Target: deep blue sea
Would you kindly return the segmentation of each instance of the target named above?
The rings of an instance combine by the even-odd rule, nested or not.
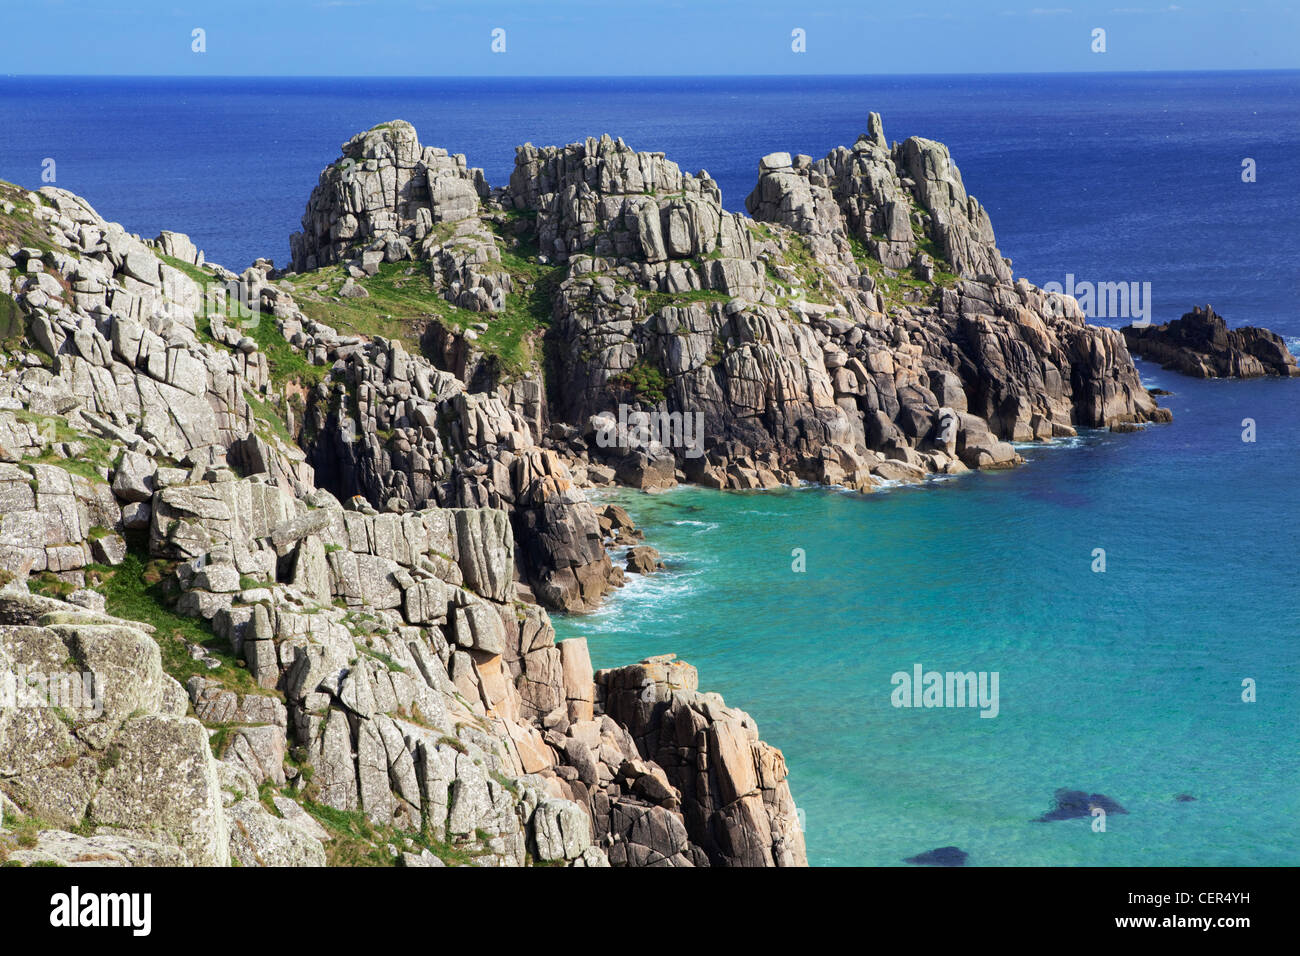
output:
[[[669,573],[635,581],[597,614],[556,620],[562,636],[587,636],[597,667],[673,650],[699,667],[703,687],[748,710],[787,757],[813,863],[892,865],[935,846],[959,845],[976,865],[1300,865],[1300,579],[1297,552],[1300,381],[1200,382],[1140,364],[1147,385],[1170,389],[1174,424],[1127,436],[1085,432],[1077,440],[1025,449],[1026,467],[862,496],[811,488],[739,495],[685,488],[659,496],[617,494],[667,557]],[[57,184],[87,196],[103,215],[147,236],[165,227],[188,232],[212,259],[237,269],[263,254],[282,262],[316,176],[353,132],[396,117],[414,122],[424,142],[462,153],[504,185],[517,143],[557,144],[607,132],[717,178],[728,208],[742,209],[762,154],[780,149],[819,155],[864,133],[868,111],[882,112],[889,139],[921,135],[947,142],[970,190],[988,208],[1003,252],[1030,281],[1150,281],[1156,322],[1208,301],[1233,324],[1264,324],[1300,344],[1300,72],[1057,76],[530,80],[184,80],[0,78],[0,177],[37,188],[44,158],[56,159]],[[919,663],[928,669],[999,672],[1000,714],[993,720],[973,710],[893,708],[891,675]],[[1036,823],[1059,786],[1107,794],[1128,809],[1097,834],[1086,819]],[[1243,159],[1255,160],[1256,182],[1241,181]],[[805,551],[807,571],[792,571],[792,550]],[[1255,420],[1256,442],[1241,440],[1246,418]],[[1256,701],[1242,701],[1244,679],[1256,682]],[[1096,548],[1105,549],[1106,572],[1093,572]]]

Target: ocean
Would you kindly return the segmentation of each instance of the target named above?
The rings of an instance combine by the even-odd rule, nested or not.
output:
[[[785,752],[813,864],[893,865],[936,846],[959,845],[976,865],[1295,865],[1300,863],[1300,579],[1297,568],[1300,381],[1201,382],[1139,363],[1147,386],[1170,389],[1174,424],[1125,435],[1083,431],[1077,439],[1024,448],[1026,467],[859,495],[815,487],[743,494],[684,488],[660,495],[615,492],[669,563],[669,572],[633,581],[597,613],[555,619],[561,637],[586,636],[598,668],[672,651],[699,667],[702,686],[753,714],[765,739]],[[38,188],[45,159],[54,159],[58,185],[85,195],[103,215],[149,237],[164,228],[188,232],[211,259],[238,270],[260,255],[282,262],[316,176],[354,132],[396,117],[414,122],[423,142],[461,152],[504,185],[518,143],[557,144],[607,132],[716,178],[728,208],[742,209],[762,155],[779,149],[819,156],[865,132],[867,112],[881,112],[891,141],[918,134],[947,143],[970,191],[988,208],[1002,251],[1031,282],[1150,282],[1153,322],[1165,321],[1208,301],[1232,324],[1266,325],[1299,346],[1300,72],[1108,75],[538,80],[141,79],[0,78],[0,178]],[[927,670],[999,673],[999,712],[892,707],[892,675],[919,664]],[[1127,809],[1095,833],[1089,818],[1039,823],[1058,787],[1106,794]],[[1255,182],[1241,179],[1245,159],[1254,159]],[[1254,682],[1255,701],[1243,701],[1243,681]],[[807,570],[791,568],[799,548]]]

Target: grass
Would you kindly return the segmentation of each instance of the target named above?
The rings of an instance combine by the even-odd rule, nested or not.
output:
[[[269,366],[273,385],[281,387],[289,383],[298,383],[309,390],[325,378],[328,369],[322,366],[316,366],[309,362],[304,354],[291,346],[279,329],[273,316],[259,314],[257,324],[243,330],[257,343],[259,349],[265,356]],[[299,306],[306,305],[299,299]]]
[[[731,297],[715,290],[698,290],[680,293],[646,292],[639,290],[647,314],[653,314],[666,307],[683,305],[696,302],[713,302],[726,303],[730,301]]]
[[[253,411],[260,431],[265,433],[261,436],[265,439],[272,435],[291,447],[295,446],[295,440],[281,414],[270,401],[263,399],[250,391],[245,391],[245,398]]]
[[[939,253],[933,240],[919,236],[918,248],[934,260],[935,276],[933,283],[919,278],[913,269],[895,270],[895,276],[887,275],[883,264],[869,255],[865,246],[855,237],[851,237],[850,241],[855,259],[862,270],[868,272],[875,280],[883,298],[886,311],[899,307],[913,306],[920,303],[907,301],[906,297],[909,291],[918,291],[922,293],[920,302],[933,302],[942,288],[951,287],[959,278],[950,271],[951,267]]]
[[[95,484],[102,484],[107,481],[98,469],[114,467],[117,457],[113,453],[113,444],[108,440],[82,433],[69,426],[65,418],[49,415],[40,415],[24,409],[9,412],[20,422],[37,425],[41,432],[41,440],[47,443],[79,443],[83,448],[83,453],[74,458],[64,458],[47,449],[39,455],[24,459],[25,464],[49,464],[85,478]]]
[[[792,234],[782,250],[780,263],[795,274],[800,281],[799,292],[795,297],[811,303],[832,304],[824,292],[827,283],[821,266],[804,237]],[[769,263],[768,276],[778,283],[782,281]]]
[[[0,293],[0,352],[11,352],[18,349],[25,334],[25,321],[16,301],[8,294]]]
[[[51,830],[69,832],[82,836],[89,836],[95,831],[95,824],[88,817],[79,823],[71,826],[56,823],[33,816],[24,815],[16,818],[11,818],[4,821],[7,831],[0,831],[0,865],[16,866],[21,865],[8,859],[13,850],[30,850],[38,845],[40,832]],[[51,862],[39,862],[31,865],[36,866],[52,866],[61,865]]]
[[[397,860],[387,848],[392,843],[404,849],[407,839],[415,844],[417,853],[425,848],[449,866],[469,866],[485,852],[468,846],[453,844],[435,839],[427,830],[413,832],[374,823],[361,811],[343,811],[304,799],[303,806],[331,835],[332,839],[324,843],[328,865],[357,867],[374,866],[395,866]]]
[[[86,571],[97,580],[92,586],[105,595],[107,612],[114,616],[151,625],[156,629],[153,638],[160,648],[164,670],[182,684],[195,675],[217,681],[237,693],[270,694],[258,686],[243,662],[233,656],[225,639],[216,635],[205,620],[178,615],[168,605],[164,580],[173,567],[167,562],[149,559],[146,531],[129,531],[125,533],[129,551],[121,565],[114,567],[91,565]],[[211,670],[201,662],[191,659],[185,642],[201,645],[221,666]]]
[[[26,464],[44,464],[56,466],[72,474],[76,474],[94,483],[105,484],[107,479],[97,470],[105,465],[84,457],[74,459],[62,458],[51,452],[46,452],[39,456],[25,459]]]
[[[46,252],[60,251],[75,256],[74,251],[56,246],[51,240],[45,223],[36,221],[31,215],[32,207],[26,198],[28,190],[0,179],[0,209],[5,201],[13,203],[16,208],[11,214],[0,213],[0,250],[14,243],[22,247],[36,248]]]
[[[345,267],[334,265],[301,274],[290,280],[295,300],[303,313],[313,320],[334,328],[342,335],[378,336],[403,342],[409,351],[420,352],[420,337],[427,323],[457,309],[446,302],[434,288],[425,263],[380,263],[377,275],[354,281],[370,294],[367,298],[334,300],[346,279]],[[327,285],[327,290],[316,292],[316,285]],[[271,322],[271,334],[280,335]]]
[[[64,600],[69,594],[78,589],[75,585],[65,581],[52,572],[42,571],[29,577],[28,582],[29,588],[35,593],[48,597]]]
[[[537,336],[552,324],[556,292],[567,270],[564,266],[544,265],[537,261],[538,250],[531,238],[518,239],[515,248],[501,250],[502,265],[511,276],[513,291],[507,295],[504,312],[488,319],[489,331],[480,335],[479,341],[497,356],[507,374],[517,374],[537,361]]]
[[[952,269],[935,241],[927,237],[920,236],[917,240],[917,244],[921,251],[930,256],[934,263],[935,279],[936,284],[947,287],[955,283],[959,278]]]
[[[482,322],[488,329],[476,331],[474,347],[496,360],[500,371],[507,379],[523,375],[538,362],[539,336],[551,322],[555,293],[565,271],[563,266],[546,265],[537,261],[537,249],[527,238],[508,240],[498,235],[502,270],[511,276],[513,290],[506,297],[504,310],[498,313],[479,313],[454,306],[435,288],[425,262],[380,263],[376,275],[353,281],[370,293],[367,298],[352,299],[337,297],[347,275],[342,266],[328,266],[292,279],[295,300],[305,315],[342,333],[401,341],[411,353],[422,354],[421,337],[431,322],[460,334]],[[315,288],[322,283],[328,287],[321,292]]]
[[[663,402],[668,384],[661,369],[642,360],[626,371],[609,379],[611,384],[630,390],[638,402],[643,401],[652,404]]]
[[[370,648],[362,648],[362,651],[368,656],[384,664],[389,672],[405,673],[406,669],[389,655],[383,652],[377,651]]]
[[[211,282],[216,281],[216,277],[211,273],[200,267],[168,255],[153,249],[154,254],[162,261],[185,274],[201,286],[205,286]]]

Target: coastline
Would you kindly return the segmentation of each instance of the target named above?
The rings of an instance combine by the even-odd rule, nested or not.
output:
[[[805,812],[811,865],[894,865],[932,846],[955,844],[972,855],[968,865],[1296,865],[1282,838],[1262,857],[1253,840],[1295,832],[1286,814],[1285,743],[1266,739],[1247,710],[1232,708],[1233,675],[1251,662],[1288,660],[1286,629],[1300,604],[1280,543],[1262,560],[1280,563],[1268,586],[1294,597],[1277,620],[1262,623],[1245,608],[1225,614],[1235,573],[1210,574],[1209,567],[1237,568],[1243,544],[1216,533],[1209,558],[1177,533],[1180,506],[1206,508],[1217,497],[1203,485],[1232,473],[1233,462],[1155,429],[1158,445],[1138,446],[1128,434],[1038,459],[1015,471],[967,478],[934,494],[858,495],[811,488],[754,494],[680,488],[661,496],[620,495],[650,544],[683,557],[663,576],[645,578],[639,593],[616,592],[596,614],[557,616],[557,637],[586,636],[595,662],[670,649],[699,667],[702,680],[745,704],[790,763],[793,796]],[[889,708],[889,674],[914,662],[1002,670],[1003,713],[989,722]],[[1190,433],[1220,433],[1261,396],[1297,386],[1281,380],[1244,383],[1179,380],[1172,406]],[[1113,825],[1122,842],[1089,841],[1086,826],[1030,824],[1060,786],[1096,789],[1118,798],[1131,813]],[[834,536],[858,515],[865,534],[809,552],[810,582],[791,583],[789,547]],[[852,595],[863,611],[858,619],[827,617],[827,594]],[[973,545],[947,557],[922,544],[923,564],[907,543],[955,540]],[[1105,576],[1088,571],[1092,546],[1105,543],[1111,564]],[[1262,773],[1243,792],[1232,765],[1248,758]],[[1179,694],[1155,694],[1142,676],[1150,669]],[[1267,504],[1248,497],[1231,514],[1256,514]],[[1200,559],[1207,576],[1177,573]],[[1201,826],[1210,806],[1223,826]],[[1195,793],[1198,802],[1180,806],[1173,795]],[[1280,466],[1283,447],[1270,444],[1270,461]],[[675,576],[682,589],[657,600]],[[1167,378],[1148,364],[1148,385]],[[698,509],[660,507],[672,500]],[[1220,759],[1220,743],[1237,757]]]
[[[656,353],[670,338],[689,339],[702,332],[715,332],[714,349],[702,364],[692,363],[687,372],[745,381],[753,354],[770,347],[771,330],[784,335],[784,323],[793,329],[793,347],[783,341],[768,354],[780,360],[797,357],[808,373],[808,408],[815,412],[818,422],[828,427],[815,443],[803,444],[790,439],[790,426],[804,422],[779,405],[768,407],[763,427],[779,438],[774,452],[757,439],[735,410],[743,407],[734,394],[720,407],[715,401],[710,411],[719,415],[730,436],[717,459],[706,463],[705,473],[712,482],[770,486],[770,501],[793,504],[806,513],[808,499],[858,507],[868,499],[878,504],[887,521],[915,496],[857,495],[853,487],[833,480],[796,487],[781,482],[803,469],[830,478],[851,473],[858,488],[894,490],[913,483],[890,475],[918,478],[918,488],[964,476],[967,457],[977,465],[997,469],[1021,461],[1021,451],[1055,446],[1023,440],[1026,434],[1061,436],[1050,440],[1068,445],[1078,443],[1085,450],[1097,451],[1094,445],[1108,446],[1084,461],[1109,456],[1134,466],[1131,447],[1126,454],[1122,443],[1148,441],[1177,447],[1176,439],[1153,434],[1161,430],[1140,429],[1155,436],[1089,443],[1091,432],[1080,426],[1080,419],[1108,422],[1114,431],[1135,431],[1134,419],[1168,420],[1168,412],[1147,404],[1146,388],[1125,353],[1118,351],[1101,362],[1095,358],[1095,345],[1103,343],[1106,349],[1115,337],[1071,314],[1067,324],[1046,330],[1047,310],[1051,302],[1023,280],[1011,286],[1008,260],[1000,260],[991,240],[965,245],[948,237],[943,251],[955,263],[965,258],[963,273],[986,267],[994,271],[971,280],[954,274],[926,287],[928,274],[934,277],[946,273],[940,266],[952,265],[934,254],[941,251],[934,236],[943,237],[926,211],[916,206],[908,235],[890,225],[887,234],[864,223],[851,227],[863,230],[860,236],[839,231],[829,206],[809,219],[806,208],[791,202],[806,188],[815,210],[824,189],[817,176],[842,175],[838,164],[847,162],[843,149],[814,165],[810,157],[768,153],[760,163],[760,182],[751,199],[758,219],[723,219],[720,236],[733,226],[749,232],[750,239],[743,231],[727,240],[761,250],[755,258],[711,254],[697,263],[678,247],[662,267],[654,242],[686,243],[704,253],[710,242],[707,230],[671,239],[673,218],[684,208],[689,216],[702,216],[715,210],[714,188],[703,173],[698,178],[686,176],[684,192],[693,198],[682,206],[680,196],[651,197],[655,202],[667,203],[658,210],[668,224],[656,234],[653,215],[637,239],[621,231],[618,238],[586,237],[587,221],[549,194],[534,195],[549,173],[537,171],[547,164],[565,167],[576,155],[598,155],[611,164],[631,164],[622,171],[651,161],[655,175],[675,176],[673,165],[655,166],[662,154],[633,154],[620,141],[596,140],[538,151],[524,148],[521,185],[512,180],[510,191],[487,189],[478,172],[466,168],[465,159],[448,157],[444,150],[422,151],[422,162],[453,179],[453,186],[445,194],[437,191],[429,207],[443,215],[467,203],[479,212],[466,218],[469,229],[458,229],[453,238],[467,240],[470,254],[439,231],[410,261],[432,262],[433,289],[457,310],[476,312],[466,317],[460,311],[442,315],[456,326],[443,329],[432,350],[450,362],[455,375],[431,368],[416,352],[403,350],[400,338],[366,329],[359,335],[328,327],[319,314],[300,311],[299,302],[325,306],[342,298],[367,298],[392,292],[416,271],[402,256],[414,255],[406,236],[390,236],[382,247],[341,247],[325,244],[348,227],[329,198],[333,165],[322,174],[320,200],[315,193],[309,206],[303,236],[295,239],[295,251],[305,267],[317,256],[340,257],[335,264],[346,277],[337,291],[324,281],[314,287],[304,285],[303,274],[278,271],[263,260],[242,277],[260,290],[261,303],[274,313],[274,327],[268,331],[281,337],[255,341],[250,349],[233,325],[189,328],[179,335],[179,350],[206,363],[213,396],[220,391],[214,354],[222,364],[227,361],[221,349],[236,355],[231,368],[240,382],[234,393],[221,394],[213,408],[231,416],[221,424],[222,450],[197,451],[185,420],[177,418],[178,431],[158,431],[156,425],[134,438],[122,428],[135,422],[103,419],[108,403],[100,393],[85,394],[82,361],[99,368],[113,368],[114,388],[122,388],[123,379],[159,381],[174,389],[187,383],[181,365],[173,367],[171,358],[164,367],[147,359],[146,349],[136,352],[122,330],[127,328],[126,313],[116,314],[118,293],[142,291],[127,281],[149,284],[170,276],[169,268],[202,282],[206,276],[233,278],[234,274],[221,269],[205,270],[185,236],[164,234],[146,249],[161,253],[161,260],[131,244],[139,240],[111,232],[108,257],[113,267],[108,278],[79,271],[57,252],[11,250],[14,258],[8,268],[20,275],[8,277],[31,319],[39,347],[21,358],[26,369],[8,374],[8,385],[15,396],[8,409],[30,415],[38,404],[31,383],[53,381],[58,388],[82,389],[81,401],[92,401],[94,410],[69,412],[69,425],[123,441],[133,449],[131,453],[150,458],[163,451],[154,474],[161,487],[162,498],[141,497],[140,461],[112,455],[107,467],[88,469],[92,485],[112,479],[112,494],[125,503],[171,507],[174,494],[188,487],[207,487],[201,494],[218,493],[218,485],[249,480],[235,474],[227,466],[268,476],[252,485],[267,484],[290,491],[298,509],[328,508],[349,529],[355,520],[377,527],[395,515],[427,521],[429,509],[466,515],[456,521],[495,523],[489,534],[476,531],[446,552],[429,552],[445,561],[451,560],[460,570],[435,562],[427,567],[414,561],[391,570],[377,590],[369,577],[362,575],[360,592],[349,590],[348,575],[331,555],[347,552],[349,561],[384,557],[378,537],[360,544],[351,532],[341,538],[339,527],[317,528],[314,524],[306,532],[267,525],[270,543],[254,538],[254,550],[260,557],[236,550],[233,569],[241,572],[238,604],[260,604],[262,591],[269,592],[277,612],[293,616],[296,589],[308,587],[325,600],[361,608],[377,605],[395,629],[437,621],[441,587],[450,586],[455,594],[445,625],[447,634],[465,651],[447,648],[445,677],[464,699],[480,695],[486,717],[505,716],[506,736],[519,746],[519,755],[538,745],[537,736],[561,756],[549,767],[564,782],[555,796],[583,798],[587,791],[565,786],[579,780],[586,788],[592,779],[603,783],[605,776],[622,774],[627,778],[620,786],[650,788],[661,795],[658,808],[672,814],[674,801],[682,801],[688,787],[682,782],[688,778],[675,774],[677,797],[664,797],[652,771],[627,773],[623,767],[605,761],[605,771],[594,769],[578,745],[587,746],[582,734],[566,733],[570,726],[587,723],[599,716],[601,688],[611,679],[596,673],[593,702],[585,689],[581,665],[570,660],[572,648],[547,648],[546,660],[563,662],[563,682],[557,682],[555,674],[536,682],[549,688],[544,693],[560,692],[560,706],[544,714],[537,701],[524,696],[516,702],[509,691],[494,685],[493,667],[505,668],[526,686],[540,672],[530,672],[528,637],[510,632],[509,603],[517,595],[535,609],[523,612],[543,622],[547,619],[531,601],[538,597],[553,607],[598,607],[615,574],[604,577],[612,552],[594,547],[589,553],[570,551],[560,539],[568,529],[587,529],[592,503],[574,490],[585,486],[586,473],[598,469],[616,474],[624,465],[588,455],[591,419],[584,422],[581,408],[549,412],[531,376],[498,378],[504,353],[494,340],[483,343],[486,349],[471,348],[469,345],[492,330],[493,312],[513,322],[519,317],[519,301],[509,296],[530,296],[535,288],[554,295],[559,275],[546,255],[531,261],[521,240],[543,239],[554,229],[554,240],[581,248],[566,255],[573,263],[567,279],[559,287],[554,318],[566,323],[572,368],[589,377],[589,383],[635,387],[638,400],[650,399],[658,387],[645,361],[656,361],[675,376],[673,355]],[[202,569],[209,555],[176,527],[155,521],[148,542],[150,557],[179,558],[200,562],[189,569],[173,565],[185,606],[193,616],[222,621],[217,615],[230,609],[218,607],[229,592],[215,586],[217,576]],[[608,272],[620,283],[631,278],[636,293],[625,292],[617,304],[635,318],[654,317],[665,328],[651,329],[650,337],[624,341],[637,350],[635,363],[628,367],[625,355],[616,362],[605,356],[593,363],[581,346],[605,333],[582,324],[601,312],[615,297],[605,297],[604,302],[585,302],[582,296],[603,294]],[[1084,511],[1108,499],[1098,490],[1094,495],[1050,488],[1035,477],[1017,477],[1032,469],[998,470],[984,478],[972,476],[965,483],[955,483],[955,497],[971,499],[994,486],[1032,488],[1025,494],[1026,512],[1031,512],[1036,499]],[[288,630],[270,637],[262,630],[250,637],[240,634],[247,664],[258,682],[292,681],[301,662],[285,651],[281,640],[293,636]],[[886,150],[878,117],[873,117],[867,134],[855,145],[853,162],[892,163],[897,170],[923,156],[923,165],[947,156],[940,144],[911,140]],[[998,363],[997,348],[1027,341],[1039,358],[1073,364],[1085,383],[1071,375],[1075,391],[1063,396],[1053,385],[1040,388],[1031,365],[1008,369]],[[327,680],[318,693],[293,694],[290,717],[299,730],[322,714],[323,701],[331,693],[339,703],[328,703],[329,710],[369,718],[358,707],[357,691],[344,692]],[[502,514],[503,505],[515,524],[505,532],[522,557],[514,569],[520,587],[514,592],[475,576],[499,576],[514,561],[495,548],[494,539],[503,529],[498,518],[469,517],[470,514]],[[866,591],[896,612],[901,596],[926,590],[898,577],[897,572],[915,570],[916,556],[899,551],[889,567],[872,566],[884,580],[893,573],[896,585],[888,593]],[[669,466],[654,448],[636,449],[641,458],[631,464],[635,485],[681,479],[678,459]],[[963,415],[961,439],[952,443],[940,437],[943,409],[938,405],[970,392],[972,401],[983,401],[982,415]],[[709,708],[694,697],[693,678],[674,686],[675,677],[639,685],[667,695],[660,701],[674,708]],[[748,509],[754,527],[738,528],[717,521],[697,525],[694,536],[718,533],[734,543],[738,532],[768,534],[761,520],[775,515],[758,513],[767,509]],[[405,143],[386,123],[360,136],[362,149],[392,149],[395,155],[411,145],[418,152],[418,142]],[[856,328],[827,303],[812,303],[797,290],[811,277],[820,292],[846,290],[844,312],[858,320]],[[813,585],[816,600],[803,613],[803,620],[815,620],[818,611],[843,602],[842,591],[833,590],[841,582],[822,580]],[[938,528],[960,532],[978,526],[977,516],[955,515],[954,502],[925,502],[923,508],[947,516]],[[41,455],[59,456],[46,440],[22,427],[27,421],[19,416],[5,426],[25,444],[17,462],[26,457],[28,445]],[[482,628],[480,589],[507,628],[505,654],[497,652],[500,643]],[[936,547],[935,528],[923,520],[894,526],[894,533],[930,548]],[[317,383],[315,392],[300,381],[284,381],[283,374],[288,361],[327,371],[307,372]],[[354,472],[328,472],[332,451],[362,444],[347,462]],[[987,374],[1018,392],[1019,407],[1007,406],[1004,393],[983,391]],[[71,324],[66,313],[95,309],[100,325],[94,332]],[[54,212],[43,217],[84,216],[67,194],[55,194]],[[757,630],[779,616],[714,621],[720,635],[724,629],[738,630],[737,621]],[[764,276],[757,265],[752,269],[758,285],[748,288],[747,267],[779,252],[784,257]],[[99,536],[80,542],[87,554],[106,555],[110,565],[115,555]],[[983,527],[977,536],[1008,548],[1016,539],[1008,539],[1004,529]],[[93,464],[76,457],[91,446],[81,436],[61,450],[75,464]],[[559,853],[570,862],[594,859],[587,846],[561,846]],[[969,352],[963,359],[983,363],[979,376],[961,362],[934,335]],[[776,761],[783,786],[785,766],[778,753],[756,739],[754,754]],[[1007,502],[986,502],[1025,533],[1024,517],[1006,510]],[[963,240],[973,241],[981,229],[978,204],[966,207],[972,230]],[[661,732],[634,719],[624,724],[624,735]],[[355,492],[359,487],[365,496],[349,497],[341,509],[326,487]],[[1096,781],[1060,779],[1051,788],[1096,787]],[[681,503],[673,492],[647,500],[662,509]],[[949,608],[949,618],[939,620],[942,628],[953,628],[967,608]],[[739,544],[766,561],[781,552],[757,548],[742,539]],[[851,433],[855,415],[868,424],[859,446]],[[305,462],[294,445],[296,433],[310,434]],[[1059,554],[1039,554],[1039,567],[1059,569]],[[879,542],[849,552],[859,560],[881,551]],[[1035,610],[1027,595],[1013,593],[1010,601],[1023,611]],[[986,634],[975,653],[1003,653]],[[702,289],[661,291],[682,281],[706,283]],[[639,756],[625,749],[623,756],[634,763],[652,752],[638,739]],[[379,224],[388,213],[382,200],[367,209]],[[1119,550],[1120,568],[1132,574],[1132,551]],[[68,571],[43,571],[42,574],[72,575],[58,579],[62,584],[74,584],[76,565]],[[594,238],[596,252],[606,242],[602,255],[592,256],[580,251],[583,243]],[[808,532],[820,544],[835,535],[837,528]],[[1092,337],[1094,355],[1084,358],[1078,337]],[[328,581],[323,584],[312,562],[330,564]],[[182,460],[192,470],[187,477],[172,473],[178,471],[170,459]],[[973,345],[973,339],[991,333],[1000,345]],[[313,489],[310,465],[320,468],[324,483]],[[493,550],[491,558],[461,548],[477,548],[482,541]],[[205,692],[188,687],[191,704],[198,708]],[[287,444],[273,427],[269,433],[253,423],[266,425],[279,420],[279,431],[289,436]],[[181,402],[170,406],[172,416],[198,408]],[[930,204],[926,190],[931,189],[929,179],[918,190],[918,203]],[[703,494],[699,488],[683,488],[679,494],[688,501]],[[713,400],[696,382],[684,393]],[[737,715],[733,725],[753,730],[748,714]],[[375,601],[393,601],[389,584],[396,583],[398,605],[378,606]],[[289,565],[277,563],[268,555],[289,546],[290,554],[278,553],[277,559],[293,558]],[[252,571],[266,587],[253,587],[241,574]],[[717,499],[719,511],[738,510],[725,496]],[[682,860],[702,859],[690,847],[680,848]],[[445,406],[440,418],[416,401]],[[97,253],[94,240],[80,237],[83,251]],[[93,298],[106,293],[114,297],[111,310]],[[959,532],[948,544],[957,548],[970,548]],[[744,646],[733,634],[725,636],[731,649],[738,651]],[[964,568],[980,563],[978,551],[968,553]],[[898,269],[905,280],[922,284],[900,291]],[[44,470],[32,482],[33,495],[47,478]],[[224,570],[230,557],[215,551],[217,566]],[[519,769],[546,751],[528,751]],[[724,371],[702,373],[718,364],[717,359],[728,359]],[[750,857],[732,856],[714,846],[723,859],[747,861]],[[178,345],[172,330],[161,327],[173,349]],[[926,467],[939,464],[948,474],[927,474]],[[762,324],[757,334],[745,326],[750,317]],[[416,234],[427,225],[416,214],[412,227]],[[435,470],[425,469],[408,463],[433,460]],[[814,265],[802,258],[801,246],[811,249]],[[81,226],[101,227],[93,218],[76,220]],[[937,567],[943,565],[943,556],[936,552],[928,554]],[[640,198],[638,217],[654,203]],[[944,365],[960,371],[965,384],[953,384],[956,375]],[[642,791],[623,791],[627,799],[645,797]],[[523,723],[515,723],[516,707],[524,707]],[[480,372],[488,371],[488,388],[481,388]],[[762,787],[786,801],[776,785]],[[684,769],[685,754],[669,754]],[[931,600],[944,601],[943,592],[931,590]],[[782,857],[786,850],[773,843],[774,857]],[[60,275],[67,283],[38,281]],[[761,683],[755,697],[762,702],[766,688]],[[617,735],[602,743],[623,746]],[[833,395],[838,412],[822,400]],[[499,252],[501,266],[493,266],[492,252]],[[1062,349],[1053,336],[1062,335],[1068,342]],[[751,691],[748,684],[738,691],[738,700]],[[530,831],[527,839],[542,840],[542,833]],[[570,811],[555,807],[556,821]],[[687,554],[685,561],[698,562],[701,555]],[[714,803],[705,813],[728,809]],[[119,519],[111,519],[106,530],[113,532]],[[545,821],[526,821],[536,831]],[[1072,535],[1080,529],[1061,528],[1061,534]],[[873,244],[865,251],[851,240]],[[595,280],[573,282],[575,278],[596,275]],[[881,206],[886,221],[896,214]],[[444,432],[440,426],[454,419],[451,430]],[[924,846],[910,846],[909,859]],[[396,649],[375,652],[392,658]],[[646,857],[627,851],[626,860]],[[686,350],[705,355],[694,343]],[[326,405],[330,391],[339,402]],[[44,362],[36,352],[43,351],[52,363]],[[873,604],[864,605],[868,616],[876,609]],[[937,216],[944,212],[943,206],[930,209]],[[734,593],[726,606],[735,611]],[[1074,580],[1069,589],[1078,592],[1081,586]],[[537,216],[537,225],[528,224],[530,214]],[[850,432],[836,432],[847,421]],[[1235,398],[1257,394],[1247,389]],[[896,323],[891,341],[888,322]],[[617,617],[619,608],[603,607]],[[853,561],[835,561],[852,569]],[[41,587],[57,587],[44,578]],[[948,570],[949,580],[956,580],[956,572]],[[464,652],[468,665],[455,656]],[[364,743],[364,737],[356,737],[356,747]],[[159,316],[146,317],[148,322],[158,322]],[[327,232],[312,229],[329,224]],[[668,552],[675,559],[686,552]],[[45,372],[53,372],[53,379],[44,379]],[[314,534],[323,538],[309,545]],[[240,644],[231,634],[238,655]],[[570,670],[580,672],[571,682]],[[946,179],[949,189],[957,178]],[[672,329],[672,322],[688,323]],[[277,645],[269,659],[269,645]],[[895,638],[885,633],[886,644]],[[799,332],[799,324],[812,331]]]

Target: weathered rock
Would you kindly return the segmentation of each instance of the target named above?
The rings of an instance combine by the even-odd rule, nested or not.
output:
[[[667,655],[648,659],[630,667],[596,673],[600,710],[626,729],[642,757],[662,768],[668,782],[680,792],[682,812],[689,837],[714,865],[783,866],[806,865],[806,853],[782,753],[759,740],[754,722],[744,712],[728,708],[716,694],[699,694],[695,669]]]
[[[626,568],[630,572],[641,574],[648,574],[666,569],[660,557],[659,552],[654,548],[646,546],[640,546],[629,549]]]
[[[1199,378],[1247,378],[1267,375],[1289,377],[1300,375],[1295,356],[1291,354],[1281,336],[1266,329],[1247,326],[1229,330],[1224,319],[1208,305],[1203,308],[1198,306],[1178,319],[1158,326],[1126,326],[1122,331],[1129,348],[1138,355],[1161,363],[1164,368]]]

